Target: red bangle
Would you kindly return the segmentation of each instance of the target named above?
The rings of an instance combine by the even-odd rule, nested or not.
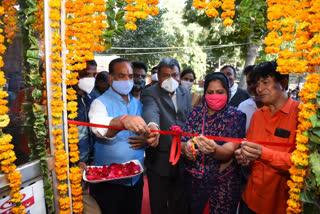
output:
[[[124,127],[124,119],[129,115],[123,115],[120,120],[121,123]]]

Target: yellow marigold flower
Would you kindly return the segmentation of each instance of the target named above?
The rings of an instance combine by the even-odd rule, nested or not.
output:
[[[12,208],[12,213],[17,214],[24,214],[27,213],[22,211],[26,208],[22,205],[18,206],[16,204],[16,206]]]
[[[131,30],[136,30],[137,28],[138,27],[134,24],[132,24],[126,23],[125,26],[126,29]]]
[[[149,12],[148,13],[153,16],[160,14],[159,13],[159,9],[156,7],[155,6],[151,6],[149,9]]]
[[[4,7],[2,6],[0,6],[0,15],[1,17],[4,13]]]
[[[265,52],[271,54],[277,54],[280,50],[280,48],[279,47],[275,47],[271,46],[272,47],[267,47],[265,48]]]
[[[231,10],[234,10],[235,6],[234,0],[224,0],[221,6],[221,8],[225,11],[229,10],[227,9]]]
[[[72,112],[76,112],[77,111],[77,107],[78,103],[74,101],[71,101],[67,103],[67,110]]]
[[[271,31],[276,30],[276,31],[280,30],[281,26],[280,21],[274,20],[275,21],[267,22],[267,28]]]
[[[9,110],[10,109],[6,106],[2,106],[4,105],[0,106],[0,116],[2,114],[6,114]]]
[[[70,198],[68,197],[64,197],[66,198],[60,198],[59,201],[60,209],[65,210],[70,208]]]
[[[235,14],[235,11],[227,11],[222,13],[221,14],[221,18],[226,19],[228,17],[229,17],[233,18]]]
[[[227,27],[232,25],[233,21],[232,19],[228,18],[223,21],[223,25]]]
[[[50,0],[49,2],[49,6],[52,8],[60,8],[61,6],[61,0]]]
[[[3,115],[0,115],[0,127],[2,128],[7,127],[8,123],[9,125],[10,120],[9,116],[5,114],[1,114]]]
[[[159,4],[159,0],[146,0],[147,3],[153,5],[151,4],[155,5]]]
[[[211,9],[206,10],[206,13],[208,17],[213,18],[211,17],[216,17],[220,14],[219,13],[215,8],[211,8]]]
[[[219,8],[221,6],[222,2],[218,0],[215,0],[208,3],[208,8]]]
[[[1,91],[1,88],[0,90],[0,99],[7,97],[8,97],[8,93],[5,91]]]
[[[57,188],[58,189],[60,194],[66,194],[68,190],[68,184],[64,183],[60,183]]]

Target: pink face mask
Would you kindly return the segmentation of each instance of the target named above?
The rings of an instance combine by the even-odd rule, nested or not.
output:
[[[205,97],[207,104],[209,108],[215,111],[219,111],[220,110],[226,105],[227,101],[227,95],[219,94],[206,94]]]

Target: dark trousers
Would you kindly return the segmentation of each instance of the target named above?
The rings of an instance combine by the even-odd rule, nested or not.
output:
[[[256,214],[255,212],[251,210],[243,200],[240,201],[239,214]]]
[[[137,183],[133,186],[126,186],[118,184],[114,184],[106,182],[103,182],[95,184],[90,184],[90,193],[95,199],[100,207],[103,214],[140,214],[141,210],[143,191],[143,186],[144,184],[142,175],[140,175],[140,178]]]
[[[156,173],[150,170],[147,171],[149,189],[149,193],[151,210],[152,214],[188,214],[188,207],[186,198],[185,183],[183,176],[177,176],[173,177],[165,176],[161,176]]]

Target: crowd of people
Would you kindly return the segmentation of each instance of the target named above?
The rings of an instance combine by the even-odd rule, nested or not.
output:
[[[151,69],[151,84],[145,85],[148,68],[143,62],[131,62],[123,57],[110,61],[108,72],[97,72],[97,65],[94,60],[87,62],[87,69],[79,72],[79,83],[75,88],[78,98],[78,120],[98,124],[120,127],[127,129],[122,131],[116,129],[79,127],[79,140],[80,159],[79,166],[86,171],[88,165],[100,166],[137,160],[145,166],[149,190],[151,214],[192,214],[208,212],[225,214],[232,213],[248,214],[257,213],[285,213],[288,188],[286,183],[289,178],[288,170],[292,164],[290,158],[293,148],[287,147],[261,145],[256,142],[266,142],[294,144],[298,112],[298,102],[287,94],[289,76],[280,74],[276,70],[277,66],[276,62],[266,62],[258,65],[245,67],[244,72],[247,82],[247,90],[241,89],[236,83],[237,74],[234,66],[228,65],[221,68],[219,72],[211,72],[205,77],[203,94],[191,93],[191,89],[196,79],[195,72],[191,69],[182,70],[177,60],[170,58],[163,59],[157,66]],[[144,180],[142,174],[131,179],[115,180],[111,182],[90,183],[89,188],[90,195],[86,189],[84,195],[85,213],[120,213],[141,214]],[[173,136],[160,134],[150,130],[160,130],[169,131],[172,125],[180,126],[184,132],[200,135],[196,137],[181,137],[181,157],[175,166],[169,162],[171,144]],[[204,136],[213,136],[244,139],[241,144],[227,141],[215,141]]]

